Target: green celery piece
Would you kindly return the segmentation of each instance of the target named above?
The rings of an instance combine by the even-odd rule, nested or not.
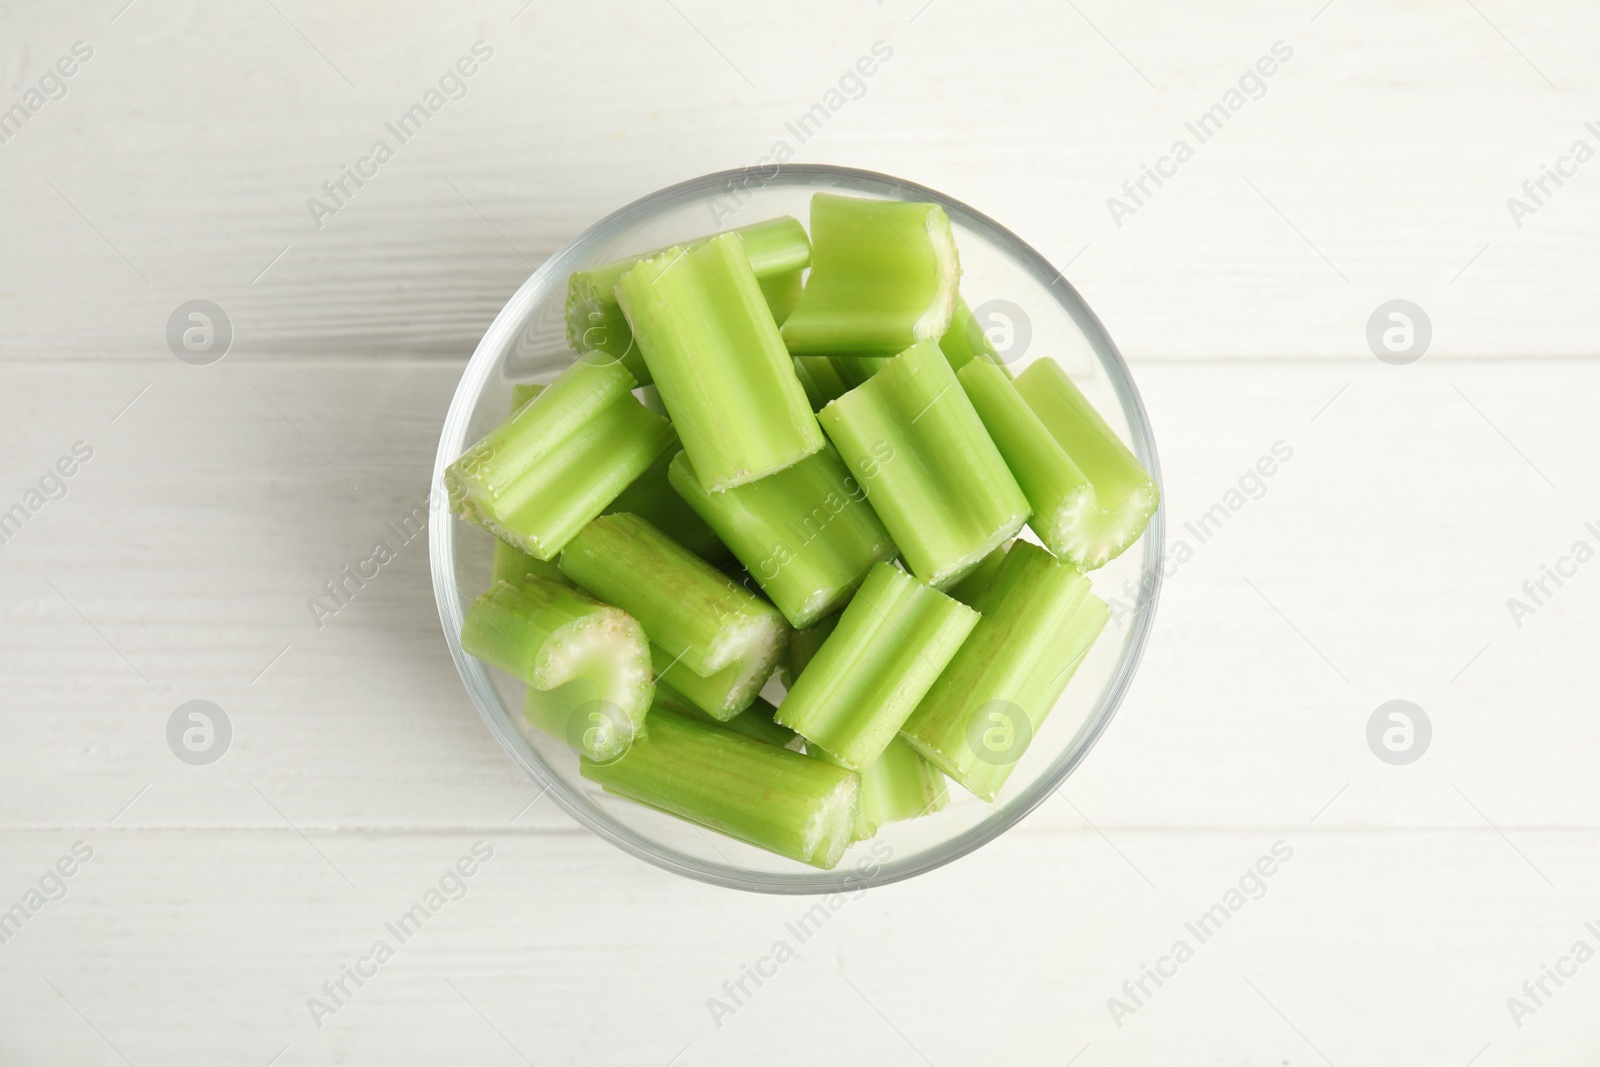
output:
[[[516,586],[502,581],[474,600],[462,625],[461,644],[468,653],[528,683],[526,715],[530,724],[554,736],[577,740],[584,751],[598,759],[613,759],[627,749],[643,724],[654,694],[648,645],[639,623],[621,610],[598,602],[560,583],[529,575]],[[576,712],[591,723],[581,732],[571,721]]]
[[[969,362],[956,375],[1026,497],[1032,513],[1028,522],[1048,549],[1082,569],[1100,565],[1096,560],[1104,537],[1094,487],[1018,391],[1016,386],[999,367],[980,359]]]
[[[754,674],[764,669],[769,678],[782,652],[789,628],[778,611],[675,542],[645,520],[629,513],[598,517],[575,536],[560,556],[559,569],[574,583],[605,603],[614,604],[637,618],[652,642],[704,679],[740,661]]]
[[[888,563],[877,563],[842,614],[836,628],[797,678],[779,707],[777,720],[829,753],[849,769],[862,771],[878,758],[975,625],[979,614]]]
[[[983,618],[901,728],[901,736],[924,757],[981,799],[993,801],[1110,617],[1106,604],[1091,593],[1088,578],[1035,544],[1018,540],[976,606]]]
[[[843,379],[837,366],[831,357],[793,357],[798,378],[814,411],[847,392],[852,386]]]
[[[494,550],[491,586],[503,581],[515,586],[520,584],[527,578],[536,577],[557,582],[564,585],[570,585],[554,562],[540,560],[497,538],[494,543]]]
[[[669,473],[672,486],[729,547],[792,626],[801,629],[840,609],[875,562],[893,558],[898,551],[856,481],[834,451],[828,448],[761,480],[713,494],[705,491],[683,451],[671,461]]]
[[[900,737],[895,737],[873,763],[861,772],[861,792],[853,833],[854,840],[872,839],[882,826],[943,810],[949,800],[944,775],[925,760]],[[822,749],[812,746],[807,749],[807,755],[837,764],[837,760]]]
[[[838,355],[831,357],[841,377],[851,389],[863,384],[883,368],[888,360],[883,356],[863,356]]]
[[[672,486],[669,479],[669,466],[680,449],[675,433],[672,445],[660,456],[606,508],[604,514],[631,513],[645,519],[675,541],[708,562],[717,564],[733,559],[733,554],[717,535]]]
[[[567,341],[575,351],[602,351],[622,361],[642,385],[651,383],[650,374],[634,342],[632,330],[616,299],[615,286],[638,262],[668,253],[667,247],[571,274],[566,305]],[[775,321],[782,323],[798,302],[802,286],[802,270],[810,263],[810,245],[805,230],[796,219],[786,216],[729,231],[738,236]],[[685,248],[696,248],[712,238],[708,237],[684,244]]]
[[[748,708],[728,720],[721,720],[709,714],[688,698],[658,680],[655,706],[664,707],[688,717],[719,725],[747,737],[780,747],[792,747],[798,744],[798,735],[774,721],[775,707],[764,699],[756,698]]]
[[[530,400],[537,396],[545,388],[543,384],[523,383],[515,383],[512,387],[512,396],[511,413],[514,414]]]
[[[617,283],[616,293],[690,460],[708,491],[717,492],[772,474],[822,449],[823,436],[737,236],[728,233],[691,250],[677,249],[641,262]]]
[[[851,842],[860,785],[859,776],[845,769],[736,733],[726,727],[692,719],[659,705],[651,714],[648,733],[637,740],[622,758],[607,764],[581,759],[580,774],[611,792],[776,853],[826,870],[835,866]]]
[[[886,361],[877,375],[818,412],[819,421],[868,494],[868,500],[892,536],[912,572],[927,583],[943,588],[960,578],[994,548],[1015,534],[1029,517],[1028,502],[936,344],[927,340]]]
[[[815,656],[816,652],[837,627],[840,618],[836,615],[822,619],[809,628],[795,631],[791,634],[781,666],[780,677],[785,688],[792,688],[794,681]]]
[[[799,303],[782,326],[783,341],[794,355],[890,356],[921,340],[937,340],[949,326],[960,273],[959,258],[948,215],[939,205],[849,197],[817,193],[811,201],[812,269]]]
[[[760,692],[774,672],[774,664],[763,656],[737,660],[707,677],[698,675],[681,660],[655,645],[651,646],[651,658],[658,682],[669,685],[674,691],[714,720],[726,722],[738,716],[755,702]]]
[[[1004,561],[1013,541],[1007,541],[990,552],[964,577],[945,590],[949,596],[971,607],[976,608],[978,599],[991,582]]]
[[[979,358],[999,368],[1008,379],[1014,377],[1009,366],[999,355],[982,326],[974,317],[964,298],[958,293],[955,300],[950,326],[939,340],[939,346],[953,369],[958,372],[975,358]]]
[[[1122,553],[1139,538],[1159,504],[1159,487],[1054,359],[1040,359],[1018,375],[1015,385],[1019,394],[1093,487],[1097,507],[1075,539],[1081,541],[1082,568],[1094,570]]]
[[[670,446],[673,431],[667,420],[646,410],[630,393],[634,381],[625,369],[591,354],[581,358],[447,468],[445,479],[453,510],[538,559],[552,559],[572,535],[593,518]]]

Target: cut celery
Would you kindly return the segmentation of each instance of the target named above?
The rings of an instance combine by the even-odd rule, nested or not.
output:
[[[832,633],[797,678],[779,708],[777,720],[829,753],[845,766],[860,772],[878,758],[978,620],[978,614],[888,563],[876,563]]]
[[[447,468],[445,478],[452,508],[533,557],[549,560],[671,444],[672,429],[668,421],[646,410],[630,393],[634,381],[625,369],[591,354],[581,358]]]
[[[572,742],[596,759],[614,759],[633,741],[650,707],[654,689],[646,635],[637,622],[623,611],[597,602],[559,583],[529,575],[517,586],[502,581],[474,601],[464,620],[460,643],[468,653],[528,683],[526,715],[530,725]]]
[[[817,416],[867,493],[872,509],[880,516],[914,575],[941,588],[960,578],[998,545],[1014,535],[1029,517],[1028,503],[936,343],[923,341],[887,361],[869,381],[825,407]]]
[[[785,688],[792,688],[794,681],[814,657],[817,651],[832,633],[838,624],[838,616],[831,616],[820,620],[811,627],[791,633],[782,664],[780,677]]]
[[[1041,358],[1018,376],[1014,387],[1094,489],[1096,508],[1073,538],[1083,569],[1096,569],[1117,556],[1138,539],[1159,503],[1159,489],[1144,468],[1055,361]]]
[[[944,775],[925,760],[900,737],[895,737],[880,756],[861,772],[860,798],[853,833],[855,841],[872,838],[882,826],[936,812],[946,806],[948,798]],[[808,755],[833,763],[838,761],[822,749],[812,746],[807,749]]]
[[[895,557],[896,548],[856,481],[833,450],[826,449],[761,480],[713,494],[704,490],[686,453],[680,451],[670,464],[671,485],[727,545],[793,627],[803,628],[842,607],[873,563]]]
[[[938,339],[949,326],[960,273],[959,259],[948,216],[942,207],[932,204],[867,199],[817,193],[811,203],[812,268],[799,303],[783,325],[782,336],[792,354],[893,355],[918,341]]]
[[[620,359],[643,385],[652,380],[634,342],[631,327],[618,305],[614,290],[619,279],[641,261],[667,253],[667,247],[574,273],[569,278],[566,308],[567,341],[575,351],[601,351]],[[781,324],[798,302],[802,286],[802,271],[810,262],[810,246],[805,230],[796,219],[786,216],[730,231],[738,236],[774,318]],[[709,237],[686,244],[691,248],[703,244]]]
[[[557,582],[564,585],[570,584],[561,574],[557,565],[551,561],[540,560],[497,538],[494,545],[491,586],[504,581],[516,587],[529,577],[536,577]]]
[[[767,701],[758,697],[744,710],[730,719],[722,720],[710,715],[691,700],[658,680],[655,706],[668,708],[686,716],[710,723],[715,723],[744,736],[780,747],[793,747],[799,744],[798,735],[774,721],[775,707]]]
[[[843,379],[837,366],[831,357],[793,357],[796,372],[813,410],[818,410],[853,387]]]
[[[617,283],[616,293],[693,467],[708,490],[718,492],[779,471],[820,450],[823,436],[737,236],[723,235],[691,250],[676,249],[638,264]]]
[[[1089,592],[1089,581],[1081,573],[1031,542],[1017,541],[976,605],[983,618],[902,727],[901,734],[921,755],[980,798],[993,801],[1109,618],[1107,605]]]
[[[1008,541],[993,550],[987,555],[961,579],[945,590],[949,596],[975,609],[978,599],[990,583],[1002,564],[1013,541]]]
[[[666,684],[708,716],[718,721],[729,721],[751,706],[774,671],[774,664],[763,656],[738,660],[708,676],[697,675],[681,659],[652,644],[651,657],[658,682]]]
[[[638,619],[651,641],[703,679],[739,661],[755,674],[764,669],[769,678],[782,652],[788,628],[781,614],[636,515],[618,514],[598,517],[575,536],[560,556],[559,567],[570,580],[602,601],[616,605]]]
[[[980,322],[974,316],[963,297],[958,293],[954,302],[954,309],[949,327],[939,340],[939,346],[953,369],[958,372],[975,358],[979,358],[999,368],[1008,379],[1014,377],[1006,359],[1000,355]]]
[[[1104,537],[1094,487],[999,367],[979,358],[962,367],[957,377],[1032,508],[1029,524],[1050,551],[1083,569],[1095,566]]]
[[[776,853],[826,870],[834,867],[851,842],[859,791],[859,777],[850,771],[789,750],[739,735],[726,727],[698,721],[659,706],[651,713],[649,730],[619,760],[603,765],[587,759],[580,761],[580,774],[614,793]]]
[[[708,525],[671,485],[668,472],[672,459],[680,450],[675,434],[673,442],[656,460],[605,509],[605,514],[630,513],[645,519],[679,544],[711,563],[719,564],[733,558],[733,554]]]

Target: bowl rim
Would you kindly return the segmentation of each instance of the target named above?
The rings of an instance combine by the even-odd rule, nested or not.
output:
[[[605,841],[659,868],[722,887],[786,895],[845,893],[897,882],[933,870],[970,853],[1004,833],[1050,797],[1088,755],[1115,716],[1134,677],[1150,635],[1163,578],[1165,492],[1141,539],[1143,558],[1131,633],[1107,687],[1071,742],[1031,784],[980,821],[937,845],[902,860],[894,856],[863,866],[789,872],[747,871],[733,863],[717,864],[678,852],[606,816],[573,790],[498,713],[499,699],[484,665],[463,650],[459,638],[464,614],[454,569],[456,521],[446,506],[429,507],[429,553],[432,582],[445,638],[468,695],[503,749],[569,816]],[[607,215],[561,246],[524,281],[491,322],[462,373],[443,423],[431,480],[431,499],[444,501],[444,468],[464,449],[466,430],[479,395],[532,314],[593,243],[661,211],[744,185],[803,185],[822,179],[841,180],[865,195],[858,182],[906,199],[938,203],[954,218],[982,232],[1049,290],[1089,343],[1115,391],[1129,426],[1132,448],[1159,488],[1163,484],[1154,437],[1141,399],[1125,360],[1102,324],[1070,282],[1035,249],[997,221],[936,190],[883,173],[833,164],[776,164],[770,176],[751,175],[755,167],[713,172],[659,189]]]

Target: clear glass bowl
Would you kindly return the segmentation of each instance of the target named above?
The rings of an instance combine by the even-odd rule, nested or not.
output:
[[[431,568],[443,629],[465,687],[494,735],[518,765],[576,820],[607,841],[666,870],[730,888],[779,893],[851,891],[904,879],[941,866],[995,838],[1047,798],[1082,761],[1111,720],[1136,670],[1153,618],[1161,577],[1164,507],[1156,513],[1139,543],[1092,577],[1096,593],[1113,604],[1113,619],[1021,759],[997,802],[987,804],[950,782],[950,804],[940,813],[881,828],[877,838],[854,845],[834,871],[817,870],[613,796],[580,777],[576,757],[561,740],[534,732],[522,723],[522,685],[463,652],[459,638],[465,609],[489,581],[493,539],[436,506],[429,520]],[[565,341],[564,300],[570,272],[717,231],[787,214],[808,220],[810,196],[817,190],[942,204],[955,227],[963,271],[960,289],[973,308],[993,299],[1022,309],[1028,327],[1013,334],[1018,369],[1034,358],[1057,358],[1160,483],[1156,447],[1137,391],[1121,356],[1096,317],[1058,270],[1017,236],[984,215],[933,190],[882,174],[822,165],[787,165],[770,178],[750,170],[711,174],[655,192],[600,220],[552,256],[516,292],[488,328],[461,378],[444,423],[433,475],[434,499],[442,502],[444,466],[508,415],[512,381],[549,380],[575,357]]]

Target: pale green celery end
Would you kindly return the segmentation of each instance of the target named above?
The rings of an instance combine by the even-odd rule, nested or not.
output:
[[[997,758],[979,749],[988,733],[978,722],[980,715],[993,715],[996,700],[1015,706],[1028,719],[1030,740],[1044,722],[1108,617],[1104,603],[1092,595],[1088,578],[1035,544],[1019,540],[974,606],[983,617],[902,727],[901,734],[921,755],[974,794],[992,801],[1027,747],[1025,743]],[[1011,714],[1001,716],[1000,725],[1015,728]]]
[[[976,607],[977,600],[987,588],[1002,564],[1012,543],[1008,541],[994,549],[988,554],[962,578],[945,590],[947,595],[971,607]]]
[[[775,664],[761,656],[751,660],[739,660],[708,676],[699,676],[678,659],[656,645],[651,646],[651,658],[658,679],[712,720],[726,722],[740,715],[756,701],[762,688],[774,672]]]
[[[708,491],[716,492],[760,478],[793,464],[822,448],[824,438],[737,237],[725,235],[691,251],[674,250],[658,258],[643,261],[619,281],[616,293],[690,460]]]
[[[517,585],[500,581],[474,600],[465,615],[460,640],[466,652],[530,684],[548,687],[554,681],[540,673],[539,654],[557,633],[577,621],[603,611],[614,611],[565,585],[529,576]]]
[[[1031,508],[1030,524],[1049,550],[1083,568],[1089,561],[1094,535],[1092,531],[1098,511],[1094,487],[1018,391],[1012,380],[996,365],[976,359],[960,369],[957,377],[1026,498]]]
[[[725,720],[714,717],[682,694],[672,690],[670,686],[658,682],[656,704],[704,722],[716,724],[747,737],[780,747],[790,747],[799,735],[774,721],[775,707],[765,700],[758,697],[744,710]]]
[[[975,358],[980,358],[996,367],[1009,379],[1015,377],[1008,363],[1000,356],[980,323],[976,321],[970,308],[961,294],[957,293],[949,327],[939,339],[939,346],[953,369],[958,372]]]
[[[1097,505],[1088,524],[1089,540],[1082,550],[1085,569],[1095,569],[1119,555],[1139,538],[1159,503],[1159,489],[1136,458],[1057,363],[1045,358],[1031,365],[1016,378],[1016,390],[1093,486]]]
[[[793,354],[893,355],[917,341],[938,339],[949,325],[960,275],[959,258],[947,213],[938,205],[867,199],[817,193],[811,204],[812,268],[799,304],[783,325],[783,339]]]
[[[537,559],[503,540],[495,539],[491,586],[503,581],[516,586],[531,576],[554,581],[566,585],[570,585],[554,562]]]
[[[723,726],[697,721],[659,706],[651,713],[648,732],[620,759],[604,764],[581,759],[579,773],[614,793],[795,860],[829,870],[850,845],[859,791],[859,777],[850,771],[739,734]]]
[[[803,628],[843,607],[874,563],[894,557],[898,550],[838,454],[828,448],[761,480],[713,494],[704,490],[686,453],[680,452],[669,464],[670,483],[730,549],[793,627]]]
[[[835,615],[820,620],[808,628],[794,631],[790,636],[781,670],[781,679],[786,689],[792,687],[795,681],[814,657],[816,652],[837,627],[839,617]]]
[[[673,540],[708,562],[716,564],[732,559],[732,552],[669,483],[668,469],[673,457],[681,450],[675,434],[667,449],[604,510],[603,514],[630,513],[644,518]]]
[[[540,559],[551,559],[584,525],[597,516],[672,444],[672,429],[668,421],[646,410],[634,397],[627,395],[604,409],[547,454],[524,469],[519,477],[493,496],[475,498],[467,516],[496,535]]]
[[[852,386],[844,381],[831,357],[793,357],[797,375],[814,410],[819,409],[849,390]]]
[[[978,614],[888,563],[876,564],[830,635],[789,690],[778,711],[777,721],[814,742],[850,769],[862,770],[880,755],[979,619]]]
[[[753,668],[767,663],[769,676],[781,655],[788,627],[780,613],[644,520],[631,514],[615,514],[597,517],[570,541],[558,562],[564,575],[603,602],[617,605],[639,620],[652,641],[703,678],[741,660]]]
[[[825,407],[817,418],[868,494],[868,501],[894,539],[912,573],[941,589],[959,580],[998,545],[1015,535],[1029,517],[1028,502],[941,352],[933,342],[921,342],[887,361],[872,379]]]

